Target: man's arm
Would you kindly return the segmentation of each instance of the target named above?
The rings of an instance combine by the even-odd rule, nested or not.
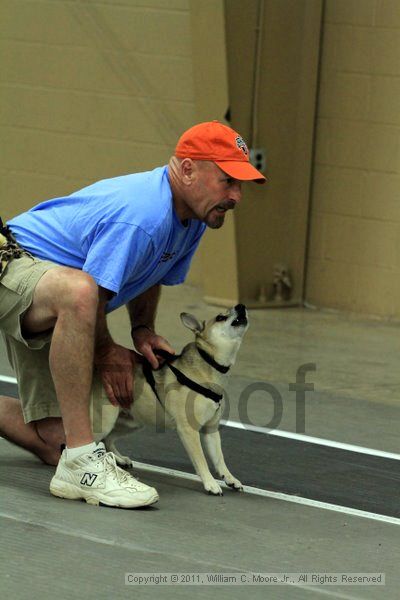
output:
[[[127,304],[129,314],[132,328],[131,333],[133,342],[137,351],[144,355],[155,370],[159,365],[159,361],[153,351],[158,348],[163,349],[172,354],[176,353],[165,339],[154,332],[155,319],[158,303],[161,293],[161,285],[155,285]]]
[[[97,315],[96,326],[95,347],[95,351],[110,345],[114,343],[112,338],[108,330],[106,318],[106,314],[105,309],[107,303],[112,297],[113,293],[99,286],[99,301]]]
[[[108,329],[105,310],[108,300],[112,297],[112,293],[99,286],[99,300],[96,325],[95,348],[95,365],[99,373],[108,398],[113,405],[128,409],[132,403],[134,382],[135,352],[115,343]],[[160,365],[152,349],[161,348],[173,354],[175,352],[165,339],[155,334],[153,329],[158,301],[160,294],[160,286],[155,286],[127,304],[133,328],[139,324],[147,327],[141,327],[132,332],[132,338],[137,350],[146,357],[154,369]]]
[[[95,347],[95,366],[99,373],[108,398],[113,405],[128,409],[132,402],[133,396],[134,369],[135,365],[134,352],[115,343],[110,334],[107,325],[105,308],[108,301],[112,296],[111,292],[99,286],[99,300],[96,324]]]
[[[138,328],[141,326],[147,327],[150,329],[154,330],[156,312],[161,293],[161,285],[155,285],[136,298],[130,301],[127,305],[129,315],[132,328]]]

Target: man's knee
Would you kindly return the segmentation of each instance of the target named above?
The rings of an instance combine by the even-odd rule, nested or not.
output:
[[[90,275],[77,269],[65,267],[59,267],[47,271],[40,280],[36,287],[32,305],[24,316],[23,326],[34,333],[53,327],[58,319],[66,314],[70,315],[82,321],[82,324],[86,322],[93,324],[96,318],[98,303],[98,286]]]
[[[65,310],[71,311],[78,317],[91,320],[96,318],[98,303],[98,287],[92,277],[86,273],[79,271],[70,276],[66,275],[65,281],[63,283],[63,292],[60,298],[60,302],[59,311]]]
[[[50,272],[54,277],[49,279],[45,284],[50,286],[52,289],[54,301],[58,312],[63,309],[86,310],[97,309],[98,299],[98,286],[92,277],[85,272],[75,269],[65,267],[60,269],[58,273]]]

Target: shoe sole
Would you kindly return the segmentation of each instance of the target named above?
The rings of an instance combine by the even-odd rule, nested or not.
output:
[[[159,500],[159,496],[157,492],[153,494],[147,499],[129,503],[112,501],[106,498],[100,498],[89,492],[85,493],[85,491],[69,484],[66,488],[63,482],[54,482],[52,481],[50,485],[50,491],[52,495],[60,498],[72,500],[84,500],[88,504],[97,506],[102,505],[110,507],[123,508],[138,508],[151,505],[155,503]]]

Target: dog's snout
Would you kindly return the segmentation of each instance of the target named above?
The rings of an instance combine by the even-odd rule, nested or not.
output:
[[[235,306],[235,308],[236,312],[240,315],[242,314],[246,314],[246,306],[243,304],[239,304]]]
[[[235,317],[231,324],[234,327],[242,325],[247,325],[248,321],[247,320],[247,313],[246,306],[243,304],[239,304],[234,307],[234,309],[236,313],[236,319]]]

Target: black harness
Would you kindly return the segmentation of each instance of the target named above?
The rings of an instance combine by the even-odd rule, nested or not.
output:
[[[175,356],[161,349],[157,349],[154,353],[166,359],[166,361],[162,367],[167,366],[174,374],[178,382],[192,390],[218,403],[222,400],[223,396],[197,383],[189,378],[172,364],[177,359],[182,355]],[[148,361],[144,358],[143,367],[143,374],[147,382],[152,389],[160,404],[162,404],[156,389],[156,385],[152,367]],[[202,349],[197,347],[198,352],[205,361],[219,372],[227,373],[231,367],[218,364],[210,355],[209,355]]]

